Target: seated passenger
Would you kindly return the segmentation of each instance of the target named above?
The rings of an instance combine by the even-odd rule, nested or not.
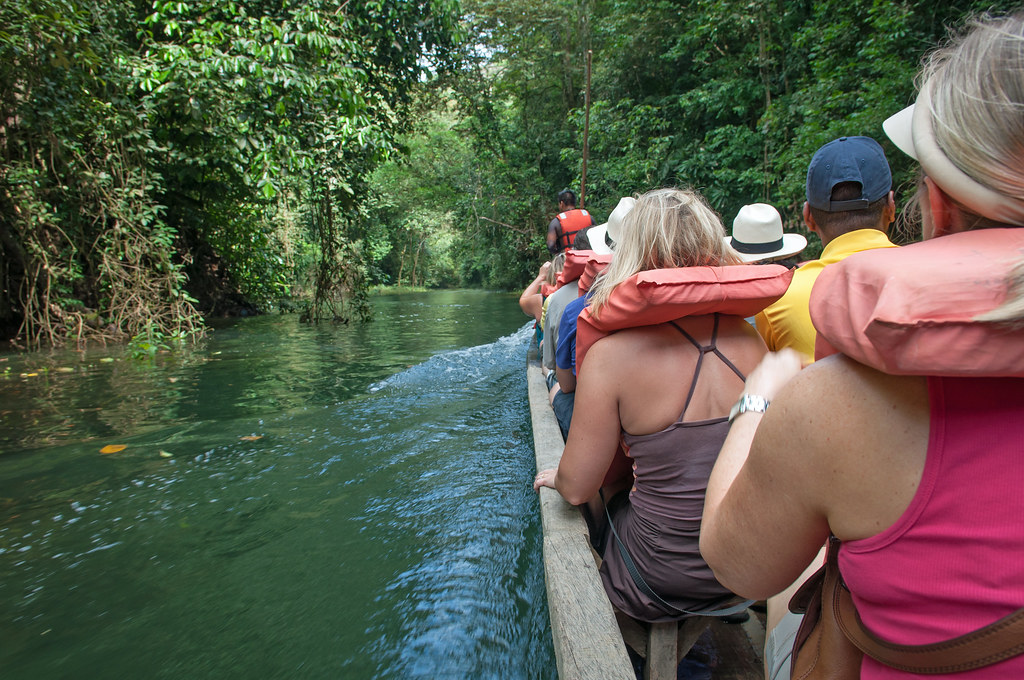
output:
[[[595,279],[608,265],[611,259],[611,255],[595,255],[591,250],[575,285],[580,295],[565,304],[560,321],[554,325],[556,346],[554,359],[555,365],[554,375],[555,379],[549,391],[549,397],[564,440],[567,439],[574,408],[576,381],[576,334],[579,315],[588,303],[589,299],[588,294]]]
[[[537,331],[540,337],[539,347],[542,373],[548,382],[549,391],[554,380],[553,365],[549,368],[544,358],[549,354],[549,346],[555,343],[547,331],[549,315],[553,295],[560,287],[561,273],[564,269],[567,253],[572,250],[559,253],[551,260],[550,265],[541,286],[542,303],[541,314],[538,324]],[[556,314],[560,314],[559,308],[556,304]]]
[[[807,200],[802,208],[806,229],[819,235],[823,248],[820,258],[803,263],[795,273],[790,288],[783,297],[756,316],[756,326],[771,351],[777,351],[786,347],[802,352],[808,361],[813,358],[816,333],[808,312],[809,297],[815,280],[824,269],[854,253],[870,249],[896,247],[888,238],[888,231],[895,215],[891,171],[882,147],[870,137],[852,136],[835,139],[818,149],[810,161],[805,188]]]
[[[545,262],[540,267],[536,278],[523,291],[519,300],[519,304],[524,314],[533,318],[539,324],[541,317],[543,302],[542,288],[551,267],[551,262]]]
[[[563,258],[564,263],[557,278],[554,289],[545,300],[545,307],[542,319],[543,336],[550,341],[544,344],[541,362],[545,375],[549,376],[549,382],[554,382],[555,356],[558,335],[557,331],[565,306],[578,297],[578,281],[586,260],[586,253],[581,253],[571,249],[556,257]]]
[[[928,59],[915,105],[882,125],[895,145],[919,161],[923,177],[918,189],[924,241],[900,248],[865,251],[824,269],[811,292],[810,309],[819,340],[844,353],[827,356],[801,371],[799,355],[789,349],[769,357],[748,379],[746,391],[771,405],[738,415],[709,482],[700,549],[724,584],[751,598],[778,594],[800,574],[831,535],[841,540],[837,561],[862,626],[890,645],[932,645],[955,652],[943,666],[959,672],[940,676],[965,680],[1024,677],[1019,633],[1007,659],[991,645],[983,654],[992,666],[965,666],[967,643],[962,638],[1024,608],[1024,454],[1024,166],[1020,163],[1024,142],[1024,11],[1007,18],[976,21],[969,32]],[[769,678],[790,678],[790,655],[799,618],[787,610],[785,595],[769,600],[769,632],[765,657]],[[897,669],[866,655],[858,672],[863,680],[922,677],[914,663]]]
[[[744,377],[766,352],[763,341],[742,316],[703,312],[700,316],[668,317],[662,323],[620,330],[592,343],[579,367],[575,413],[559,468],[538,472],[533,487],[553,487],[571,504],[589,504],[593,539],[603,558],[601,576],[613,606],[644,622],[679,620],[683,610],[705,610],[732,596],[719,584],[697,551],[705,484],[728,429],[728,410],[742,390]],[[611,264],[594,284],[590,309],[583,314],[605,320],[614,315],[617,291],[626,290],[649,270],[673,268],[684,279],[713,269],[716,275],[726,269],[749,271],[755,268],[725,266],[740,262],[726,244],[721,221],[698,194],[689,190],[661,189],[642,195],[628,215]],[[619,480],[618,488],[606,488],[614,535],[609,539],[604,505],[597,496],[621,441],[633,462],[633,474]],[[785,274],[764,306],[785,292],[789,273],[783,267],[768,266]],[[634,562],[641,578],[631,576],[627,561]]]
[[[793,268],[799,265],[797,257],[807,246],[807,238],[797,233],[784,233],[781,215],[774,206],[763,203],[743,205],[733,221],[732,235],[726,240],[745,264],[762,264],[773,263]],[[748,323],[756,326],[755,316],[747,317]]]

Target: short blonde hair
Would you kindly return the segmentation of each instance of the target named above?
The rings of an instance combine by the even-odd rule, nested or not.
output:
[[[714,266],[742,264],[741,260],[725,241],[725,230],[719,217],[699,193],[689,189],[666,188],[651,191],[639,196],[635,205],[623,220],[621,240],[616,245],[611,264],[597,279],[592,288],[591,313],[596,318],[614,288],[621,282],[642,271],[697,266]]]
[[[545,283],[549,285],[555,285],[557,281],[558,275],[564,268],[565,260],[565,251],[562,251],[554,256],[551,261],[551,266],[550,266],[545,279]]]

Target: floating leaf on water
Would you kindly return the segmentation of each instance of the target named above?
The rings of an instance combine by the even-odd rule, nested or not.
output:
[[[100,454],[110,454],[119,452],[124,450],[128,447],[126,445],[114,444],[112,445],[107,445],[100,449]]]
[[[256,441],[261,439],[264,437],[261,435],[245,435],[238,438],[243,441]]]
[[[168,380],[168,382],[172,383],[172,384],[177,382],[179,378],[175,377],[169,377]]]
[[[114,358],[110,357],[104,357],[98,360],[102,363],[109,363],[114,362]]]
[[[37,377],[39,374],[36,372],[33,372],[29,373],[21,373],[20,376],[24,378],[27,377]]]
[[[54,370],[59,373],[72,373],[76,370],[75,369],[70,367],[58,367],[54,369]]]
[[[173,454],[169,452],[164,450],[160,450],[159,452],[159,456],[163,458],[172,458]]]

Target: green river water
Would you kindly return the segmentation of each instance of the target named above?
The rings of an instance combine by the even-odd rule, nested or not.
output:
[[[555,678],[544,589],[537,499],[530,487],[534,466],[524,367],[530,331],[513,295],[469,291],[389,294],[373,298],[375,320],[366,326],[302,326],[294,315],[257,317],[219,325],[198,348],[146,360],[131,359],[122,348],[0,355],[0,675],[4,680],[70,678]],[[99,453],[108,444],[126,447],[117,453]]]

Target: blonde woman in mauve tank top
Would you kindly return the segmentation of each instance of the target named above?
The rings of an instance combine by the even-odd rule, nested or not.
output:
[[[573,418],[559,468],[539,471],[533,487],[554,487],[569,503],[588,507],[593,536],[604,558],[600,573],[613,606],[645,622],[680,619],[679,609],[704,609],[733,595],[717,582],[698,551],[701,508],[708,476],[728,428],[726,416],[743,386],[744,377],[767,351],[762,340],[743,317],[707,314],[658,324],[620,330],[593,343],[579,369]],[[739,259],[726,243],[721,220],[697,193],[679,189],[661,189],[642,195],[625,218],[613,261],[594,284],[590,312],[599,318],[615,288],[638,272],[740,264]],[[626,568],[616,540],[620,540],[648,585],[662,602],[642,592]],[[632,456],[616,478],[614,463],[621,442]],[[605,483],[610,513],[597,494]],[[619,538],[609,537],[609,514]]]

